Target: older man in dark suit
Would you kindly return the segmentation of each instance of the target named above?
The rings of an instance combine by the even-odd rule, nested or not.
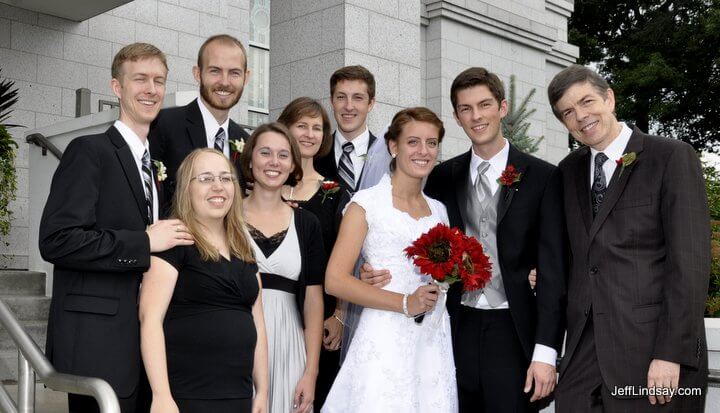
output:
[[[700,162],[692,147],[680,141],[649,135],[616,119],[614,94],[605,80],[588,68],[573,65],[555,76],[548,88],[548,96],[554,113],[576,139],[586,145],[567,156],[560,165],[563,176],[566,219],[572,255],[568,296],[566,353],[562,361],[556,397],[557,412],[603,411],[608,412],[652,412],[657,410],[656,403],[667,404],[661,411],[703,412],[707,382],[707,352],[703,318],[710,264],[710,229],[708,208]],[[687,387],[701,389],[701,395],[681,395]]]
[[[185,106],[163,109],[153,123],[148,137],[151,150],[156,159],[163,162],[167,169],[166,195],[164,203],[161,207],[161,216],[169,216],[175,188],[175,177],[179,165],[192,150],[207,147],[214,148],[225,154],[236,166],[238,177],[242,180],[240,169],[240,154],[245,141],[249,135],[242,127],[229,118],[229,110],[238,103],[251,74],[247,67],[247,54],[245,48],[240,41],[230,35],[220,34],[208,38],[200,48],[198,54],[197,66],[193,66],[193,74],[200,87],[200,97]]]
[[[140,351],[137,299],[142,274],[149,268],[151,252],[160,252],[178,245],[192,245],[192,238],[179,220],[157,221],[162,192],[156,184],[158,177],[151,161],[146,138],[150,124],[159,111],[164,96],[167,71],[164,54],[152,45],[137,42],[121,49],[113,60],[111,86],[120,103],[120,119],[103,134],[79,137],[69,144],[55,173],[40,225],[39,247],[43,258],[54,265],[53,292],[49,319],[46,354],[59,372],[102,378],[109,382],[119,399],[122,413],[147,411],[150,406],[138,406],[140,385],[143,375]],[[97,404],[91,397],[71,394],[68,398],[70,413],[99,412]]]

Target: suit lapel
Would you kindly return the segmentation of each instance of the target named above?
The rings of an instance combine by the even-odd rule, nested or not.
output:
[[[519,186],[521,182],[517,182],[509,187],[505,185],[501,185],[501,191],[500,198],[498,201],[498,206],[497,221],[499,225],[509,208],[515,193],[518,189],[517,186]],[[528,164],[526,156],[512,145],[510,143],[507,166],[513,165],[520,174],[521,181],[527,170]]]
[[[124,171],[125,175],[134,197],[139,211],[144,220],[148,225],[147,207],[145,193],[141,183],[141,179],[136,162],[134,158],[131,150],[119,132],[114,126],[105,131],[110,140],[116,147],[116,154]]]
[[[576,170],[575,175],[575,181],[577,200],[580,210],[582,220],[585,226],[586,233],[589,233],[593,221],[591,205],[589,177],[590,163],[591,154],[588,146],[578,150],[584,152],[579,154],[577,164],[574,169]]]
[[[194,101],[187,105],[186,119],[187,121],[187,131],[191,144],[194,149],[207,147],[207,139],[204,124],[200,110],[198,98]]]
[[[456,196],[456,200],[462,223],[463,230],[465,230],[465,223],[467,222],[466,213],[466,207],[469,194],[468,195],[469,168],[470,170],[471,153],[469,151],[461,157],[455,160],[452,166],[452,181],[455,186],[454,191]]]
[[[625,167],[621,175],[622,166],[618,165],[615,169],[608,188],[607,193],[590,228],[589,234],[590,240],[595,236],[624,191],[630,176],[636,164],[642,159],[638,156],[637,160]],[[627,153],[634,152],[638,155],[642,152],[644,139],[640,131],[635,128],[623,153]],[[617,160],[609,160],[614,162]]]
[[[366,168],[368,161],[368,155],[370,151],[370,149],[377,139],[370,131],[369,133],[369,138],[367,150],[365,155],[365,159],[363,163],[363,167],[360,174],[359,179],[356,180],[354,191],[357,191],[360,186],[361,182],[364,177]]]

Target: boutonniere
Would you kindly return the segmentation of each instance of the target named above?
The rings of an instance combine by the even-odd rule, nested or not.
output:
[[[167,174],[166,167],[162,161],[157,160],[153,160],[153,164],[156,170],[156,175],[158,182],[162,182],[163,181],[167,178]]]
[[[321,186],[322,195],[321,203],[324,203],[325,199],[331,195],[338,192],[340,188],[339,183],[334,181],[328,180],[330,181],[322,181]]]
[[[497,179],[497,183],[501,185],[509,188],[515,184],[515,183],[520,182],[522,174],[518,171],[516,169],[513,165],[509,164],[501,174],[501,176]]]
[[[357,156],[364,162],[367,161],[368,155],[367,153]]]
[[[619,173],[618,177],[621,177],[623,173],[625,168],[631,165],[636,160],[637,156],[638,155],[634,152],[624,153],[616,162],[617,166],[621,167],[620,173]]]
[[[233,162],[235,162],[242,152],[244,147],[245,143],[243,139],[232,139],[229,141],[232,152],[233,152],[232,157]]]

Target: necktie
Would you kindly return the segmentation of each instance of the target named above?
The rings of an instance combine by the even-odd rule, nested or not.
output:
[[[151,223],[153,222],[153,200],[151,162],[149,153],[146,148],[142,157],[142,168],[141,166],[143,183],[148,211],[148,222]]]
[[[221,126],[215,136],[215,139],[214,148],[222,153],[224,152],[225,132],[224,130]]]
[[[342,146],[343,153],[342,154],[339,161],[338,170],[339,175],[345,182],[352,192],[355,188],[355,181],[353,163],[350,155],[354,150],[354,145],[350,142],[345,142]]]
[[[485,173],[490,167],[490,162],[484,161],[480,163],[477,169],[478,174],[475,181],[474,186],[478,199],[481,205],[484,205],[485,202],[492,197],[490,187],[489,180]]]
[[[593,216],[596,215],[603,201],[604,196],[607,189],[607,184],[605,175],[602,166],[609,159],[604,153],[600,152],[596,154],[594,162],[594,175],[591,193]]]

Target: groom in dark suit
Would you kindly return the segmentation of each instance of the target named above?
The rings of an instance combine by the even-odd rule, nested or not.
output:
[[[480,241],[492,264],[492,279],[481,292],[462,292],[460,284],[452,287],[448,296],[448,309],[451,315],[460,412],[527,412],[539,410],[536,401],[549,395],[556,383],[556,359],[562,344],[566,270],[566,244],[562,202],[562,183],[559,170],[548,163],[519,151],[504,138],[501,131],[501,120],[508,112],[502,83],[498,77],[482,68],[473,67],[459,74],[451,86],[451,97],[455,118],[473,144],[469,151],[437,166],[428,178],[424,192],[446,204],[451,226],[460,228]],[[537,268],[539,282],[535,295],[530,288],[527,277],[532,268]]]
[[[113,60],[111,86],[120,103],[120,119],[103,134],[79,137],[69,144],[55,173],[40,225],[39,248],[43,258],[54,265],[53,291],[48,325],[46,354],[58,372],[101,378],[109,382],[117,396],[123,413],[148,411],[149,405],[139,406],[139,385],[144,374],[141,363],[137,303],[140,281],[150,262],[150,253],[163,251],[178,245],[192,245],[192,238],[179,220],[157,221],[162,192],[157,183],[161,179],[153,167],[146,138],[150,124],[159,111],[165,92],[167,69],[164,54],[152,45],[137,42],[121,49]],[[69,413],[99,412],[97,403],[89,396],[68,394]]]
[[[704,408],[708,364],[703,315],[710,268],[710,222],[702,171],[698,158],[692,147],[678,140],[648,135],[638,129],[617,120],[614,113],[615,97],[607,82],[594,71],[579,65],[574,65],[557,74],[548,87],[548,96],[554,113],[576,140],[586,145],[567,156],[560,164],[564,183],[565,210],[572,257],[568,296],[566,353],[562,361],[556,397],[557,412],[603,411],[608,412],[658,412],[656,403],[667,404],[660,410],[668,412],[702,412]],[[675,391],[687,388],[700,389],[701,395],[683,395]]]
[[[236,166],[238,177],[243,182],[240,170],[240,154],[245,141],[249,136],[245,130],[228,117],[230,109],[237,104],[249,79],[250,72],[247,68],[247,54],[245,48],[240,41],[230,35],[220,34],[208,38],[199,49],[197,62],[197,66],[193,67],[193,74],[200,87],[200,97],[185,106],[163,109],[152,124],[148,138],[153,155],[167,167],[166,201],[161,207],[161,216],[170,215],[176,183],[176,175],[179,165],[192,150],[207,147],[217,149],[231,159]]]

